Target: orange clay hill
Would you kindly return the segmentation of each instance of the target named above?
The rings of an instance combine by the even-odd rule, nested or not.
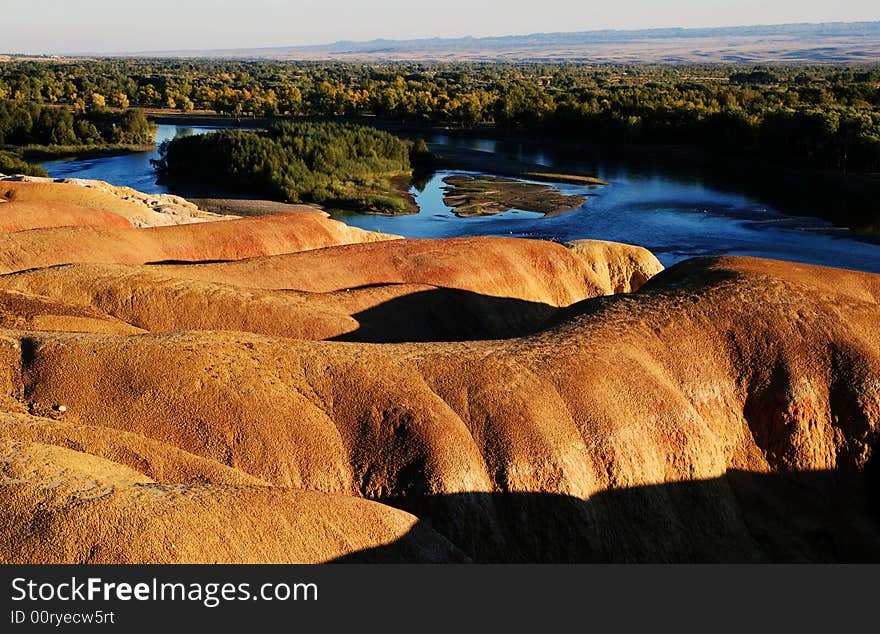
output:
[[[880,276],[751,258],[716,257],[688,260],[665,271],[651,254],[640,247],[593,241],[565,244],[512,239],[392,240],[307,212],[227,220],[179,212],[173,222],[142,223],[103,194],[164,214],[144,196],[76,183],[18,183],[0,208],[0,494],[0,562],[269,562],[878,561],[880,552]]]

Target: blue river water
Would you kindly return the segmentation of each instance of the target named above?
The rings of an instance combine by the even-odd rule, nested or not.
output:
[[[691,256],[724,254],[749,255],[880,273],[880,245],[817,218],[784,215],[762,200],[728,187],[722,190],[697,175],[674,172],[656,166],[632,165],[619,161],[590,163],[588,172],[610,183],[606,186],[554,185],[564,192],[587,195],[587,202],[579,209],[552,218],[516,209],[491,217],[459,219],[443,201],[443,178],[454,172],[437,172],[421,189],[410,190],[420,208],[419,214],[393,217],[340,213],[339,218],[354,226],[417,238],[499,235],[566,241],[587,238],[624,242],[646,246],[667,266]],[[52,177],[97,179],[151,193],[169,192],[166,187],[158,183],[149,160],[158,157],[158,151],[80,160],[66,160],[43,163]],[[552,154],[539,147],[506,147],[492,139],[465,139],[437,136],[429,140],[434,143],[460,145],[487,152],[501,152],[519,159],[554,166]],[[157,142],[177,136],[206,133],[214,128],[159,125]]]

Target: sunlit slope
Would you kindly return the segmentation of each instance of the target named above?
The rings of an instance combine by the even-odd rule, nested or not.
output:
[[[41,320],[54,325],[62,314],[99,318],[98,332],[107,332],[106,322],[122,322],[136,329],[153,332],[180,330],[233,330],[307,339],[329,339],[346,336],[361,340],[405,341],[509,336],[531,331],[557,313],[556,309],[590,297],[634,290],[662,268],[652,254],[639,247],[602,242],[602,249],[567,248],[548,242],[491,238],[471,238],[452,240],[397,241],[377,247],[370,243],[214,264],[166,266],[70,265],[41,268],[0,276],[0,324],[18,328],[20,309],[4,309],[3,297],[39,297],[45,309],[30,308],[30,327],[39,331]],[[85,322],[81,328],[67,327],[59,329],[93,331]]]
[[[803,541],[797,507],[779,498],[779,525],[749,525],[742,491],[726,481],[699,499],[713,512],[692,523],[693,496],[669,496],[662,485],[722,478],[730,471],[774,475],[834,470],[855,483],[873,455],[880,412],[880,344],[877,276],[751,259],[722,258],[691,261],[670,269],[638,294],[579,303],[558,326],[531,337],[491,342],[374,345],[293,341],[239,333],[204,332],[141,336],[10,333],[5,349],[8,408],[143,436],[225,465],[277,486],[373,498],[421,513],[450,540],[474,557],[490,559],[773,559],[759,535],[797,538],[792,558],[833,558],[838,520],[832,507],[819,509],[819,542]],[[491,497],[538,493],[566,496],[567,504],[649,486],[641,495],[659,539],[645,540],[643,532],[625,522],[626,505],[586,506],[563,540],[542,534],[542,522],[526,531],[513,519],[527,510],[506,509]],[[872,536],[876,528],[854,505],[851,509]],[[820,490],[818,499],[835,499]]]
[[[69,263],[100,263],[139,264],[163,262],[197,262],[240,259],[264,255],[273,255],[343,244],[391,239],[388,235],[360,230],[329,219],[320,213],[295,212],[217,222],[158,227],[142,229],[91,226],[43,228],[0,235],[0,273],[4,273]]]
[[[159,228],[60,227],[2,233],[0,292],[0,499],[5,513],[0,545],[5,560],[41,562],[354,561],[860,561],[880,559],[876,446],[880,437],[880,276],[755,258],[698,258],[665,270],[640,247],[591,241],[566,245],[516,239],[386,240],[315,214],[298,213]]]

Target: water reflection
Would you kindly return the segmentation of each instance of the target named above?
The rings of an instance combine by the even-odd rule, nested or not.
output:
[[[103,180],[116,185],[125,185],[146,193],[171,193],[166,186],[159,184],[150,161],[159,158],[159,153],[157,149],[151,151],[79,160],[61,160],[42,163],[50,176],[57,178],[77,178]],[[164,141],[179,137],[203,134],[220,129],[215,127],[200,127],[165,125],[158,126],[156,141],[157,145]]]
[[[418,238],[447,237],[474,235],[506,235],[563,241],[590,238],[627,242],[648,247],[667,265],[691,256],[711,254],[743,254],[863,270],[880,273],[880,247],[812,216],[784,216],[765,198],[747,187],[720,186],[715,180],[696,170],[673,170],[663,165],[603,158],[585,153],[582,159],[583,170],[610,182],[611,186],[588,188],[576,185],[556,184],[561,191],[589,196],[584,207],[551,219],[516,209],[491,217],[459,219],[443,201],[443,179],[452,172],[438,172],[411,190],[422,211],[417,215],[392,217],[344,214],[345,221],[355,226]],[[155,152],[73,161],[55,161],[44,164],[51,176],[99,179],[151,193],[165,193],[169,189],[157,183],[149,161],[159,155]],[[494,152],[553,167],[560,161],[570,161],[572,156],[527,143],[436,135],[429,141]],[[208,132],[217,128],[167,126],[159,126],[157,140]]]

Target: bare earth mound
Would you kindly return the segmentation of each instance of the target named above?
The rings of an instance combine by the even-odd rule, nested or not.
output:
[[[0,291],[0,328],[26,330],[50,330],[80,332],[92,332],[130,334],[144,331],[102,311],[85,306],[80,307],[46,297],[14,291]]]
[[[604,251],[573,247],[569,249],[555,243],[541,241],[505,238],[458,238],[441,240],[403,240],[381,244],[359,244],[268,258],[257,258],[231,263],[159,267],[169,275],[209,281],[219,281],[250,288],[292,289],[321,293],[387,284],[422,284],[473,292],[495,297],[514,298],[557,306],[567,306],[586,297],[634,290],[663,268],[654,256],[644,248],[616,243],[604,243]],[[610,269],[628,272],[629,279],[610,279]]]
[[[294,492],[264,486],[201,484],[162,485],[134,470],[95,456],[49,444],[0,440],[0,477],[4,485],[0,490],[5,519],[0,534],[4,549],[4,563],[203,563],[318,563],[356,551],[382,547],[396,551],[398,560],[467,561],[465,556],[440,535],[423,526],[410,514],[358,498],[309,492]],[[40,526],[35,529],[33,515],[35,503],[40,505]]]
[[[85,208],[64,203],[54,203],[50,206],[43,203],[21,202],[2,202],[6,199],[0,199],[0,233],[9,233],[38,228],[82,226],[114,227],[131,228],[131,224],[127,219],[119,215],[94,209]]]
[[[139,264],[162,262],[192,262],[242,259],[256,256],[280,254],[341,244],[392,239],[386,234],[364,231],[327,218],[321,214],[296,212],[217,222],[136,229],[86,227],[40,229],[0,235],[0,274],[67,263],[106,263]]]
[[[878,493],[873,474],[880,420],[880,276],[747,258],[706,258],[685,262],[655,277],[637,293],[582,301],[555,314],[557,325],[532,336],[498,341],[380,345],[289,340],[231,331],[137,335],[7,332],[0,341],[0,401],[6,411],[43,418],[40,425],[6,425],[2,437],[24,446],[6,460],[6,505],[17,513],[0,535],[4,553],[26,551],[28,560],[74,560],[97,543],[106,560],[213,560],[193,542],[179,559],[125,517],[175,524],[183,540],[204,523],[232,536],[229,557],[239,560],[319,559],[460,560],[462,551],[473,559],[500,561],[649,561],[880,560],[880,526],[870,506]],[[232,470],[271,486],[258,495],[198,485],[181,497],[173,487],[149,484],[173,499],[147,508],[135,495],[137,480],[156,461],[179,480],[211,481]],[[46,471],[72,464],[56,447],[70,447],[75,429],[107,430],[75,442],[82,477],[94,477],[101,501],[86,500],[68,517],[65,484],[58,498],[50,475],[21,472],[36,450]],[[306,516],[306,527],[336,526],[349,542],[290,550],[280,534],[263,528]],[[406,277],[415,255],[427,253],[417,240],[381,246],[410,255],[408,269],[374,255],[360,261],[373,275]],[[230,283],[294,274],[296,269],[269,259],[231,264]],[[331,266],[315,275],[323,291],[336,291],[351,278],[338,273],[345,248],[327,250]],[[46,540],[22,527],[37,503],[59,511]],[[115,536],[105,542],[73,527],[100,524]],[[545,300],[563,306],[570,291],[544,286]],[[305,503],[295,491],[319,491],[333,502]],[[424,268],[460,280],[442,262]],[[397,506],[427,521],[420,524],[387,508]],[[614,265],[593,273],[624,280]],[[544,272],[558,281],[573,271],[553,268]],[[490,295],[509,282],[483,280]],[[602,245],[584,244],[579,248],[594,258]],[[189,473],[175,466],[174,454],[186,457]],[[203,265],[200,275],[219,275],[218,265]],[[358,496],[386,505],[356,507]],[[186,515],[190,500],[197,500],[198,515]],[[140,438],[137,453],[121,449]],[[198,468],[215,474],[199,480]]]
[[[232,330],[306,339],[344,338],[363,341],[408,341],[497,338],[532,332],[556,314],[556,309],[593,296],[635,290],[662,268],[651,253],[638,247],[603,242],[603,250],[567,249],[553,243],[490,238],[437,241],[398,241],[379,251],[368,244],[319,250],[311,257],[275,256],[236,263],[176,266],[68,265],[32,270],[0,276],[0,290],[43,298],[46,313],[31,311],[30,329],[108,332],[107,321],[151,332],[182,330]],[[84,313],[100,320],[66,327],[39,328],[41,322],[56,325],[58,314]]]
[[[395,240],[305,212],[201,223],[183,199],[158,201],[107,185],[6,181],[0,208],[0,486],[0,563],[13,562],[632,561],[879,561],[880,545],[880,276],[750,258],[701,258],[663,270],[655,257],[640,247],[586,240],[565,245],[518,239]]]

